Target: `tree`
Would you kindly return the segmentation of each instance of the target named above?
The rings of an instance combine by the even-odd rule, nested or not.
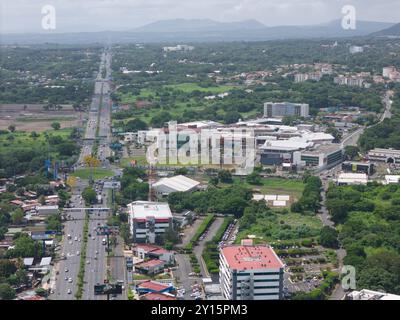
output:
[[[7,278],[11,275],[15,273],[17,269],[15,263],[7,259],[1,259],[0,262],[0,279],[3,278]]]
[[[173,244],[173,245],[178,243],[180,239],[179,238],[178,232],[175,231],[172,227],[173,226],[169,226],[169,228],[165,231],[164,236],[164,243],[169,243]]]
[[[222,170],[218,172],[218,176],[219,180],[223,183],[232,183],[233,181],[231,172],[230,172],[227,170]]]
[[[16,292],[10,285],[3,283],[4,284],[0,284],[0,299],[3,300],[11,300],[15,298],[16,296]]]
[[[260,175],[255,171],[254,171],[246,177],[246,181],[250,184],[255,185],[261,185],[262,183]]]
[[[329,248],[337,248],[338,246],[338,234],[337,230],[328,226],[324,226],[321,230],[320,235],[320,242],[322,246]]]
[[[339,130],[333,127],[329,127],[325,132],[325,133],[330,134],[334,137],[334,141],[332,141],[337,143],[341,141],[342,135]]]
[[[82,193],[82,196],[85,201],[87,205],[94,204],[97,202],[97,195],[95,191],[92,187],[86,187]]]
[[[51,125],[52,128],[57,131],[58,130],[61,128],[61,124],[58,122],[53,122]]]
[[[9,125],[8,128],[9,131],[13,133],[14,131],[15,133],[16,127],[15,125],[14,125]]]
[[[21,224],[23,220],[24,216],[24,213],[22,209],[21,208],[17,208],[11,215],[11,217],[13,224]]]
[[[345,149],[345,156],[350,160],[354,160],[358,155],[360,151],[358,147],[356,146],[346,146]]]

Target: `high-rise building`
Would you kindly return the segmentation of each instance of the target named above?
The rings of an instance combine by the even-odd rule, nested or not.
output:
[[[231,245],[220,248],[220,284],[223,297],[227,300],[275,300],[282,299],[283,295],[283,287],[284,265],[272,248],[266,245],[252,245],[252,243],[248,245]]]
[[[309,104],[302,104],[285,102],[279,103],[268,102],[264,104],[264,117],[270,118],[275,117],[295,116],[304,117],[309,117]]]
[[[170,209],[168,203],[140,201],[129,203],[128,208],[130,231],[133,237],[133,241],[139,243],[154,243],[157,241],[157,237],[162,237],[166,231],[172,224],[172,214]]]

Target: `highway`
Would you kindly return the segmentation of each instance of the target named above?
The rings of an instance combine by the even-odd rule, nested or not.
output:
[[[63,213],[71,216],[64,223],[64,233],[61,247],[60,254],[65,256],[65,260],[61,260],[55,265],[54,272],[56,272],[55,281],[52,285],[52,292],[49,298],[55,300],[73,300],[77,291],[77,279],[81,257],[80,252],[82,247],[83,229],[85,214],[83,210],[70,211]],[[94,93],[89,112],[89,116],[80,155],[76,167],[84,167],[83,161],[86,156],[92,154],[94,142],[98,135],[105,135],[102,139],[104,146],[99,147],[99,153],[100,151],[107,157],[110,153],[108,145],[111,141],[111,131],[110,127],[111,123],[110,108],[110,87],[108,82],[111,72],[110,66],[111,60],[111,54],[107,52],[102,54],[102,56],[98,75],[96,79]],[[94,296],[94,285],[97,283],[102,283],[106,277],[107,256],[104,245],[102,243],[102,236],[97,236],[94,230],[100,223],[102,225],[106,223],[108,212],[104,211],[97,211],[90,214],[89,227],[90,236],[88,240],[86,252],[85,270],[83,300],[105,299],[105,296]],[[81,196],[82,191],[88,184],[87,182],[78,180],[77,185],[73,188],[70,203],[71,208],[81,208],[86,206]],[[102,79],[102,71],[105,67],[107,71],[106,79]],[[107,194],[103,193],[103,208],[107,200]],[[67,234],[71,235],[71,240],[67,239]]]

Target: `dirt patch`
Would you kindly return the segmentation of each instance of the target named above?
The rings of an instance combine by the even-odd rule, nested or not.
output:
[[[61,128],[68,128],[81,125],[84,113],[75,111],[71,105],[62,105],[61,110],[46,110],[43,108],[43,104],[0,104],[0,130],[6,130],[11,125],[16,125],[17,130],[29,132],[33,131],[40,132],[51,129],[51,124],[54,122],[58,122],[61,124]]]

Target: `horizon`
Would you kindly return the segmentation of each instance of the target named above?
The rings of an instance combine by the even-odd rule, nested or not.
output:
[[[390,23],[395,24],[400,22],[396,14],[400,9],[400,2],[392,0],[377,1],[369,0],[329,0],[325,1],[317,0],[226,0],[218,1],[206,0],[200,3],[193,0],[154,0],[150,1],[140,0],[101,0],[71,1],[55,0],[51,1],[35,0],[3,0],[0,6],[0,34],[26,34],[49,33],[55,34],[97,32],[116,32],[131,31],[159,21],[178,20],[211,20],[221,23],[240,22],[250,20],[258,21],[267,27],[294,26],[313,26],[328,23],[342,18],[342,8],[346,5],[351,5],[355,7],[358,21]],[[56,11],[57,25],[55,30],[43,30],[41,26],[43,15],[41,11],[45,5],[53,5]]]

